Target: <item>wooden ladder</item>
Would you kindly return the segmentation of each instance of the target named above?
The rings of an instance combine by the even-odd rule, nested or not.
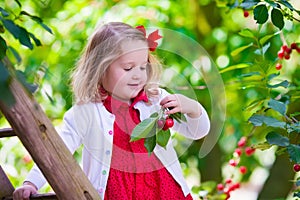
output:
[[[13,200],[12,195],[15,189],[0,164],[0,199],[3,200]],[[30,199],[39,200],[45,200],[43,199],[52,200],[57,200],[57,198],[55,194],[53,193],[48,193],[44,194],[39,194],[31,195]],[[11,128],[2,128],[4,129],[0,129],[0,138],[11,137],[17,136]]]

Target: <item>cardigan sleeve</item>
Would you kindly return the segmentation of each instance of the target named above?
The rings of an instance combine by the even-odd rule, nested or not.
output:
[[[192,118],[187,115],[185,115],[185,116],[187,120],[188,121],[179,123],[175,121],[174,126],[172,129],[173,130],[180,133],[186,137],[195,140],[200,139],[204,137],[209,133],[210,127],[210,121],[208,115],[206,111],[202,105],[200,105],[202,114],[197,118]]]

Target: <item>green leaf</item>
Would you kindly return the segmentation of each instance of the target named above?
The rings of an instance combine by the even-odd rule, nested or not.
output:
[[[37,88],[38,90],[38,85],[29,83],[27,82],[25,74],[22,71],[18,70],[16,72],[16,76],[20,82],[28,91],[32,93],[36,92]]]
[[[254,9],[254,19],[255,19],[257,23],[261,24],[265,23],[268,19],[268,10],[266,6],[267,5],[262,4],[257,6]]]
[[[0,6],[0,11],[3,17],[8,17],[9,15],[9,14],[6,10],[1,7]]]
[[[264,45],[262,49],[262,52],[264,55],[269,48],[270,46],[270,43],[268,43]]]
[[[255,114],[253,115],[249,118],[249,122],[253,124],[255,126],[262,126],[264,124],[268,126],[273,127],[285,128],[286,124],[287,123],[278,120],[272,117],[266,116]]]
[[[291,160],[295,162],[296,163],[300,163],[300,146],[298,145],[291,144],[287,146],[287,150],[290,156]]]
[[[9,77],[9,73],[8,71],[5,67],[3,63],[0,61],[0,83],[1,85],[7,83],[9,79],[10,75]]]
[[[20,63],[22,60],[19,54],[13,47],[9,46],[8,45],[8,50],[12,52],[18,63]]]
[[[154,134],[153,136],[145,138],[144,145],[147,150],[149,154],[150,155],[153,151],[156,145],[156,135]]]
[[[158,144],[163,147],[165,147],[168,143],[169,139],[171,135],[169,128],[168,130],[164,131],[165,130],[161,130],[157,133],[156,140],[157,144]]]
[[[279,4],[280,3],[288,8],[293,11],[294,10],[296,10],[294,8],[288,1],[284,0],[279,0]]]
[[[280,113],[280,114],[284,116],[286,113],[286,105],[283,103],[279,101],[272,99],[270,99],[269,103],[268,101],[268,106],[274,110]]]
[[[265,36],[260,39],[259,42],[262,46],[263,45],[270,39],[276,35],[280,33],[281,32],[276,32],[276,33],[268,35]]]
[[[270,88],[276,88],[281,86],[282,87],[287,88],[289,86],[289,82],[286,80],[283,81],[277,84],[271,85],[267,84],[267,87]]]
[[[9,85],[11,79],[9,73],[2,62],[0,61],[0,96],[0,101],[1,101],[6,104],[6,105],[10,107],[14,105],[15,103],[15,99],[13,95],[10,90]]]
[[[20,2],[18,1],[20,0],[15,0],[15,1],[21,9],[22,6]]]
[[[284,26],[283,14],[282,13],[279,9],[273,8],[271,12],[271,20],[273,24],[281,30]]]
[[[289,145],[290,144],[289,140],[290,139],[286,137],[279,134],[275,132],[271,132],[267,134],[266,139],[269,144],[275,145],[282,146],[284,147]]]
[[[236,49],[231,52],[231,56],[235,56],[239,54],[239,53],[252,46],[253,46],[253,43],[251,43],[245,46],[240,47]]]
[[[271,5],[271,6],[276,8],[278,6],[277,2],[276,4],[273,0],[267,0],[265,1]]]
[[[179,123],[183,122],[181,121],[187,122],[185,115],[179,112],[172,114],[169,115],[169,116],[174,119]]]
[[[0,60],[1,60],[5,57],[7,49],[7,45],[5,40],[0,36]]]
[[[244,29],[242,30],[238,33],[238,34],[244,37],[252,38],[255,39],[256,38],[252,31],[249,29]]]
[[[241,63],[239,64],[230,66],[220,71],[220,73],[224,73],[228,71],[232,71],[233,70],[246,68],[252,66],[252,64],[245,63]]]
[[[29,32],[28,35],[29,33],[30,39],[31,37],[34,41],[36,45],[37,46],[41,46],[42,45],[39,39],[36,38],[34,34],[33,36],[33,34]]]
[[[298,120],[298,122],[290,124],[287,125],[287,132],[290,133],[294,132],[299,133],[300,133],[300,123]]]
[[[257,72],[253,71],[255,72],[251,72],[244,74],[242,74],[238,77],[250,77],[256,75],[261,75],[260,72]]]
[[[202,182],[200,186],[201,189],[207,191],[212,191],[216,188],[217,184],[215,181],[204,181],[206,182]]]
[[[1,18],[2,21],[5,28],[17,39],[19,38],[20,32],[20,27],[15,24],[12,20],[3,19]]]
[[[20,14],[29,16],[32,20],[36,22],[40,25],[47,31],[52,34],[53,34],[52,30],[46,25],[44,24],[42,19],[39,17],[32,15],[25,11],[21,11]]]
[[[151,117],[149,118],[148,118],[139,123],[133,130],[133,133],[132,131],[130,142],[138,140],[142,138],[149,137],[149,134],[155,126],[157,121],[158,117],[153,118]]]
[[[269,81],[279,76],[281,74],[279,73],[273,73],[271,74],[267,77],[268,81]]]
[[[20,32],[19,39],[20,43],[32,50],[33,48],[33,46],[30,40],[29,34],[26,29],[25,29],[21,27],[20,28]]]
[[[286,123],[278,120],[272,117],[266,116],[264,116],[263,121],[267,126],[274,127],[282,128],[284,129],[286,125]]]
[[[240,6],[241,8],[245,9],[249,9],[255,6],[255,4],[256,6],[258,2],[254,1],[245,1],[241,3]]]
[[[265,116],[255,114],[253,115],[249,118],[249,122],[253,124],[255,126],[261,126],[263,125],[264,117]]]

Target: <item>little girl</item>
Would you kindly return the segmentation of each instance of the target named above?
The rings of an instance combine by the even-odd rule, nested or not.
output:
[[[137,124],[162,108],[168,111],[164,114],[168,115],[180,112],[185,115],[186,121],[179,123],[175,121],[172,129],[191,139],[200,139],[208,133],[210,126],[208,115],[203,107],[196,101],[179,94],[169,94],[165,90],[153,87],[158,81],[160,69],[160,65],[158,61],[151,53],[157,45],[153,38],[147,38],[143,27],[135,28],[123,23],[113,22],[102,26],[94,33],[77,65],[73,75],[73,89],[77,103],[64,115],[64,125],[60,134],[72,154],[81,145],[83,145],[82,159],[83,170],[101,197],[106,200],[130,200],[134,199],[141,200],[150,199],[148,200],[192,199],[189,189],[184,179],[177,156],[170,140],[165,148],[156,145],[150,157],[144,145],[144,138],[130,143],[130,135]],[[30,194],[34,194],[47,182],[36,165],[29,174],[22,187],[16,189],[13,196],[15,200],[29,198]],[[155,32],[157,40],[159,35]]]

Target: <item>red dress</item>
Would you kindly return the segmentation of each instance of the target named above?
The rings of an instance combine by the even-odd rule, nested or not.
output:
[[[124,103],[114,99],[109,96],[104,102],[104,105],[108,111],[115,114],[113,147],[111,165],[105,195],[105,200],[187,200],[192,200],[190,193],[186,198],[180,186],[153,153],[149,156],[145,147],[144,146],[144,139],[133,142],[129,142],[131,133],[134,127],[140,122],[138,110],[134,109],[133,105],[140,100],[149,101],[143,92],[134,99],[131,105]]]

